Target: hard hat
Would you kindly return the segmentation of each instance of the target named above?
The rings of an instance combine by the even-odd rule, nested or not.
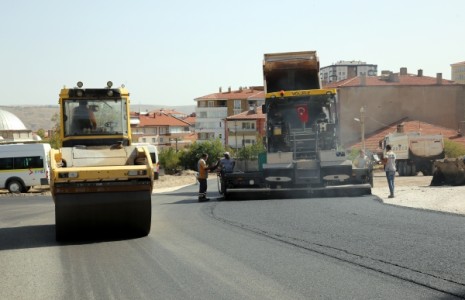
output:
[[[228,152],[224,152],[224,156],[230,156],[230,153]]]

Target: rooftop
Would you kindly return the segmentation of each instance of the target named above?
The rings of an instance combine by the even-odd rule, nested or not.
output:
[[[408,120],[407,118],[398,121],[388,126],[373,133],[366,135],[365,140],[365,147],[370,150],[375,151],[379,150],[379,141],[383,140],[386,135],[396,132],[397,128],[397,125],[402,123],[404,126],[404,132],[419,132],[423,135],[431,135],[442,134],[444,138],[454,141],[461,144],[465,146],[465,137],[459,134],[457,130],[419,121],[420,120]],[[349,148],[361,148],[361,142],[357,142],[352,144],[348,144]]]
[[[234,100],[254,98],[255,99],[259,98],[264,99],[265,97],[265,93],[262,87],[250,87],[248,88],[240,88],[237,90],[231,90],[229,87],[228,91],[224,92],[220,89],[220,92],[211,94],[205,96],[199,97],[195,99],[196,101],[201,100],[225,100],[236,99]]]
[[[27,129],[21,120],[16,116],[10,112],[4,110],[0,110],[0,130],[27,130]]]

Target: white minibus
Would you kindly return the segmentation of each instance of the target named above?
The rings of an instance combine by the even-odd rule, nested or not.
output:
[[[158,151],[156,146],[152,144],[146,143],[132,143],[132,145],[137,146],[146,146],[149,151],[151,157],[152,163],[154,167],[154,180],[158,180],[159,178],[159,168]]]
[[[26,192],[33,186],[49,184],[49,157],[51,148],[50,144],[40,143],[33,143],[31,144],[0,144],[0,189],[7,189],[12,193],[19,193]]]

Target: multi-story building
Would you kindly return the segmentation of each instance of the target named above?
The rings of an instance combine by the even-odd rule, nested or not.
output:
[[[325,84],[363,75],[364,74],[367,76],[377,76],[377,65],[373,64],[367,64],[366,62],[358,61],[340,61],[335,64],[328,66],[320,68],[320,77],[323,84]]]
[[[158,111],[160,112],[148,113],[131,113],[131,119],[132,137],[133,141],[141,143],[148,143],[157,146],[159,150],[170,147],[177,150],[189,146],[194,141],[193,137],[194,133],[190,129],[191,124],[185,121],[168,114]]]
[[[465,61],[461,62],[459,62],[457,63],[451,64],[451,80],[457,82],[455,83],[465,84]]]
[[[246,111],[226,118],[226,124],[225,145],[235,149],[241,148],[245,146],[253,145],[265,137],[265,124],[266,116],[262,112],[262,106],[257,107],[255,106]]]
[[[230,87],[225,93],[220,88],[218,93],[211,94],[193,99],[197,102],[196,111],[196,123],[195,128],[198,142],[215,139],[219,138],[224,145],[225,143],[225,121],[228,116],[235,115],[248,110],[252,107],[261,106],[265,100],[263,87],[252,87],[244,88],[240,87],[238,90],[232,91]]]

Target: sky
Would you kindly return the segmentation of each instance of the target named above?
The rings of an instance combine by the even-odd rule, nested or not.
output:
[[[24,105],[57,105],[59,91],[63,86],[74,87],[79,80],[88,88],[104,87],[110,79],[116,86],[125,85],[130,92],[132,104],[159,105],[167,106],[195,105],[195,98],[232,88],[263,85],[262,62],[264,53],[317,50],[321,68],[341,61],[355,60],[378,65],[378,75],[383,69],[398,72],[401,67],[407,67],[409,74],[421,69],[426,77],[442,73],[444,79],[451,79],[450,64],[465,61],[465,0],[432,1],[428,0],[392,0],[388,1],[358,0],[345,1],[283,0],[190,1],[172,0],[168,1],[148,0],[123,1],[117,0],[82,0],[78,1],[56,0],[2,0],[0,24],[0,73],[1,105],[9,106]]]

